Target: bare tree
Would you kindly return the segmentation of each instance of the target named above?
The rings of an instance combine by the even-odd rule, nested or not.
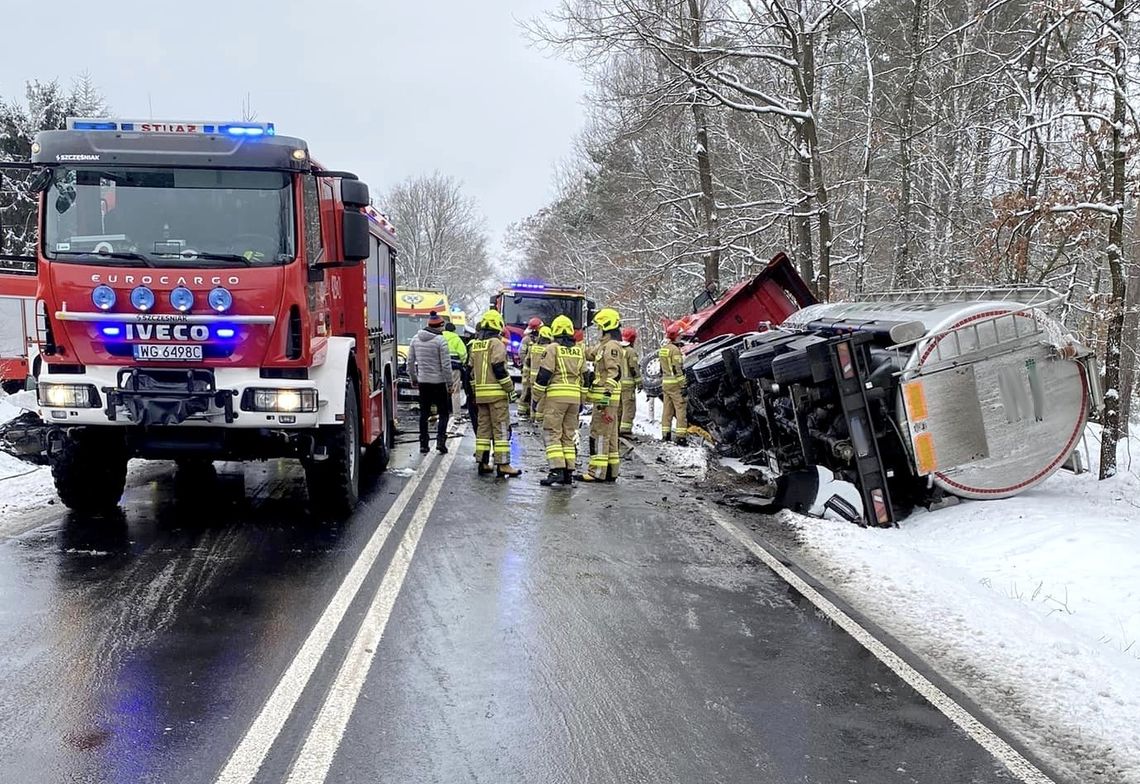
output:
[[[484,301],[491,287],[491,271],[488,254],[488,237],[484,222],[473,199],[463,193],[461,184],[452,177],[436,172],[412,177],[395,186],[381,201],[380,208],[388,214],[398,233],[398,272],[402,287],[444,290],[453,302],[474,310]]]

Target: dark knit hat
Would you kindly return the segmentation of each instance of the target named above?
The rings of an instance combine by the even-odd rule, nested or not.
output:
[[[430,328],[441,328],[444,324],[444,319],[438,315],[436,311],[432,311],[427,321],[427,326]]]

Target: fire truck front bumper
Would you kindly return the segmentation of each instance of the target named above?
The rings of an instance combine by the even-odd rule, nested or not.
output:
[[[88,367],[81,373],[43,373],[38,380],[40,415],[44,422],[66,426],[170,426],[260,429],[307,429],[334,422],[328,410],[328,396],[322,396],[319,383],[309,379],[262,378],[259,370],[248,368],[137,368],[108,366]]]

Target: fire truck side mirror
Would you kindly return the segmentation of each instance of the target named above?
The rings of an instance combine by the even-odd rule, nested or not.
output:
[[[341,198],[346,210],[351,209],[360,209],[370,206],[370,198],[368,185],[358,180],[341,179]]]
[[[586,299],[587,311],[586,325],[592,324],[597,311],[597,302],[591,299]]]
[[[346,211],[343,216],[343,255],[346,266],[355,266],[370,256],[370,237],[368,217],[364,214],[359,212]]]

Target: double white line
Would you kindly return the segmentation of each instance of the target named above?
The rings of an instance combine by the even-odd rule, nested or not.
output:
[[[308,784],[324,781],[354,708],[424,528],[457,453],[452,452],[443,458],[400,542],[365,617],[290,774],[288,784]],[[432,453],[423,462],[389,509],[259,713],[215,781],[219,784],[251,784],[325,653],[344,616],[378,557],[387,539],[436,460]]]

